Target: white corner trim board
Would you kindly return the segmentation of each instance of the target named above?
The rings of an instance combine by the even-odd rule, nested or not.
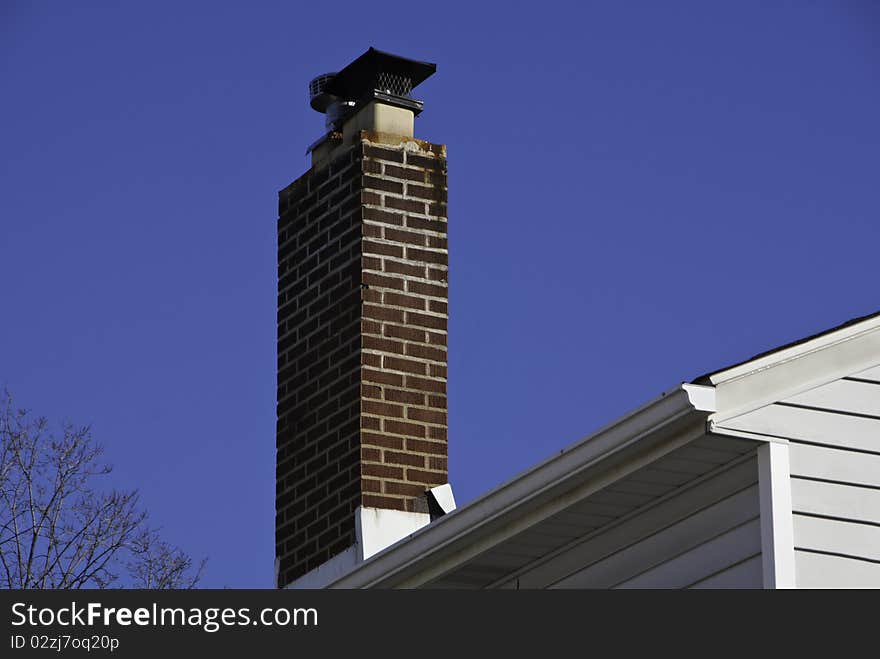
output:
[[[764,583],[764,587],[770,589],[796,588],[793,521],[790,471],[789,464],[789,446],[781,443],[768,442],[758,447],[759,495],[760,499],[761,541]]]

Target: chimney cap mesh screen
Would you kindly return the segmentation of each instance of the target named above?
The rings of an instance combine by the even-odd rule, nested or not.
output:
[[[401,75],[385,72],[379,72],[375,84],[375,90],[389,94],[409,98],[413,87],[411,78]]]

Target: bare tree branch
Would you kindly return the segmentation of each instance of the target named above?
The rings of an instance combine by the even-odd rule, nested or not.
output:
[[[8,390],[0,398],[0,575],[6,588],[97,588],[120,587],[155,588],[195,588],[200,581],[205,565],[204,560],[197,564],[184,552],[161,539],[157,531],[149,527],[146,513],[140,509],[137,491],[95,490],[95,481],[110,473],[111,467],[101,463],[103,448],[92,440],[90,428],[65,425],[57,439],[49,430],[45,418],[30,419],[26,411],[15,409]]]

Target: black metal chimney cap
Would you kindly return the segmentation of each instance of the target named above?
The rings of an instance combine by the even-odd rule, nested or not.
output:
[[[408,98],[410,91],[436,71],[436,64],[418,61],[387,53],[370,47],[367,51],[345,67],[326,85],[326,91],[342,99],[356,100],[369,96],[375,91],[387,92],[394,96]],[[382,89],[383,78],[392,78],[392,89]]]

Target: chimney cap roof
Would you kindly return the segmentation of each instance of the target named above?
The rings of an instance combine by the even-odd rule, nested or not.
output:
[[[371,46],[367,51],[353,61],[335,75],[326,85],[326,91],[340,98],[354,100],[370,95],[375,91],[386,92],[394,96],[408,97],[410,91],[436,71],[436,64],[414,60],[378,50]],[[381,74],[406,81],[403,89],[380,89],[381,78]]]

